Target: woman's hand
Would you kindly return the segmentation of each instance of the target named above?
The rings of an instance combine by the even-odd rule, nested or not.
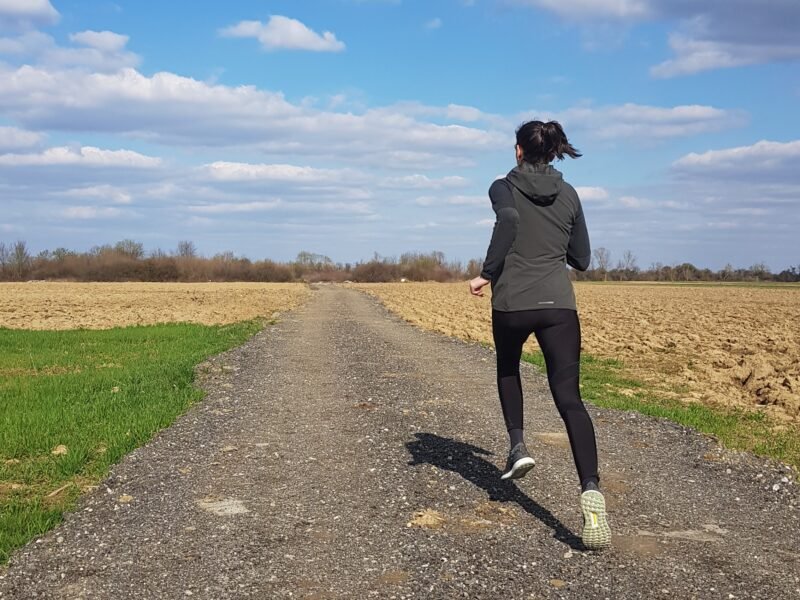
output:
[[[483,287],[490,283],[490,281],[482,277],[479,276],[469,281],[470,291],[472,295],[481,297],[484,296]]]

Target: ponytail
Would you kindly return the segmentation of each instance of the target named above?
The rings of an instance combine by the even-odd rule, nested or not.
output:
[[[530,121],[521,125],[516,132],[517,143],[522,149],[525,161],[534,164],[548,164],[555,159],[562,160],[567,156],[577,158],[583,155],[568,141],[561,125],[556,121],[550,121],[546,123],[539,121]]]

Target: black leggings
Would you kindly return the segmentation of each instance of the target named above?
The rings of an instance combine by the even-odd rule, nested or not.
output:
[[[509,312],[492,311],[493,333],[497,357],[497,382],[499,395],[507,429],[523,429],[523,399],[519,366],[523,345],[530,335],[534,333],[544,356],[549,384],[556,406],[565,424],[579,477],[582,485],[592,480],[597,481],[598,470],[595,434],[591,419],[582,402],[579,391],[579,367],[581,336],[579,319],[576,311],[567,309],[539,309]]]

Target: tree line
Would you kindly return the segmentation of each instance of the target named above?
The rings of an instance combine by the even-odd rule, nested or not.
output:
[[[337,263],[324,255],[303,251],[292,261],[253,260],[237,256],[232,252],[222,252],[209,257],[201,256],[193,241],[181,241],[173,251],[157,250],[147,253],[142,242],[126,239],[113,244],[95,246],[87,252],[77,252],[62,248],[42,251],[33,256],[24,240],[9,244],[0,242],[0,281],[57,280],[80,281],[110,281],[196,282],[217,281],[289,282],[299,281],[314,282],[329,281],[333,282],[460,281],[479,275],[483,259],[473,259],[466,262],[448,261],[442,252],[408,252],[396,257],[381,257],[376,253],[371,259],[354,263]],[[590,267],[586,272],[570,271],[572,278],[581,281],[642,281],[687,282],[695,281],[800,282],[800,263],[774,274],[763,262],[745,268],[735,268],[730,264],[717,271],[687,263],[668,265],[653,262],[648,269],[639,268],[635,254],[627,250],[615,263],[607,249],[601,247],[594,250]]]

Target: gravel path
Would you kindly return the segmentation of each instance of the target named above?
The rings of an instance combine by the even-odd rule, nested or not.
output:
[[[800,597],[800,537],[797,487],[788,471],[747,455],[723,452],[704,437],[678,426],[634,414],[591,408],[599,438],[602,485],[607,495],[615,538],[610,551],[584,552],[574,532],[580,532],[579,491],[566,438],[542,376],[524,365],[528,437],[538,465],[518,486],[499,481],[507,443],[494,384],[493,351],[414,329],[359,292],[323,285],[306,305],[243,346],[210,361],[202,380],[209,396],[151,442],[128,456],[96,491],[85,496],[63,525],[20,550],[0,576],[0,598],[218,599],[453,598],[766,599]]]

